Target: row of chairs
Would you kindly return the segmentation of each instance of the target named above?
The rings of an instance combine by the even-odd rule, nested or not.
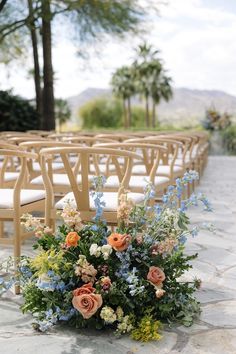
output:
[[[26,133],[10,132],[1,132],[0,137],[0,244],[14,244],[14,257],[19,258],[21,251],[21,243],[31,235],[21,230],[21,215],[25,213],[41,212],[47,225],[53,227],[57,215],[57,211],[62,209],[68,201],[79,210],[84,221],[91,221],[95,214],[95,206],[90,191],[94,176],[106,176],[106,182],[103,188],[105,205],[104,218],[113,226],[117,221],[117,210],[121,194],[128,190],[128,197],[136,203],[141,203],[144,198],[144,187],[150,181],[155,187],[157,197],[161,197],[169,185],[174,184],[176,178],[181,177],[187,170],[194,169],[201,175],[207,162],[208,148],[208,136],[202,132],[177,132],[139,133],[87,134],[60,134],[30,131]],[[4,222],[10,220],[14,222],[14,234],[12,238],[5,237],[4,230]]]

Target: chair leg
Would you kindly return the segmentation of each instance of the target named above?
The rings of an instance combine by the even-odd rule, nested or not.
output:
[[[4,221],[0,221],[0,238],[3,238],[4,236]]]
[[[21,230],[20,215],[19,211],[15,211],[14,224],[14,266],[16,281],[18,281],[19,276],[18,272],[18,268],[21,254]],[[20,284],[16,284],[15,287],[15,293],[16,295],[20,294]]]

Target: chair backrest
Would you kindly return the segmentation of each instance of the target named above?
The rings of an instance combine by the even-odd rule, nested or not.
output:
[[[56,147],[63,147],[80,146],[79,144],[75,144],[64,142],[52,140],[34,140],[36,141],[31,141],[23,142],[19,144],[19,147],[27,151],[31,152],[36,153],[38,157],[38,158],[34,160],[40,164],[39,152],[43,149],[45,148]],[[35,177],[35,172],[32,159],[31,161],[30,159],[28,162],[28,169],[30,177],[30,179]],[[53,160],[49,165],[49,173],[52,179],[52,172],[53,168],[52,164]],[[58,173],[63,173],[64,169],[62,168],[57,170]],[[79,166],[74,163],[72,163],[74,167],[74,168],[78,168]],[[58,155],[54,157],[58,159]],[[42,173],[38,170],[38,174]],[[62,162],[60,161],[56,160],[58,161],[56,162]]]
[[[23,142],[37,141],[42,140],[46,140],[46,139],[40,136],[34,135],[30,135],[30,134],[28,135],[24,134],[26,135],[16,136],[15,136],[8,138],[8,142],[12,144],[18,145]]]
[[[145,167],[146,173],[142,173],[145,175],[150,177],[148,178],[153,182],[156,175],[160,159],[161,159],[163,154],[167,153],[167,148],[161,145],[153,144],[143,141],[143,143],[127,142],[117,143],[113,143],[97,144],[96,147],[103,147],[131,151],[139,155],[138,163],[143,165]]]
[[[14,202],[18,203],[19,206],[20,198],[20,191],[25,182],[27,174],[27,161],[32,159],[36,159],[37,158],[37,154],[27,152],[20,150],[0,149],[0,156],[2,156],[4,160],[5,161],[6,161],[10,158],[17,158],[19,161],[19,173],[14,186]],[[6,170],[5,164],[2,165],[4,165],[0,172],[0,187],[2,187],[4,183],[4,177]]]
[[[162,154],[161,159],[164,165],[170,165],[172,169],[173,167],[175,162],[181,149],[182,149],[182,143],[179,141],[172,139],[167,138],[162,136],[162,137],[157,136],[155,137],[146,137],[142,139],[141,138],[137,139],[130,139],[125,141],[125,143],[147,143],[165,147],[166,149],[165,153]]]
[[[98,138],[100,139],[101,138],[112,139],[113,141],[122,142],[128,139],[133,137],[133,135],[129,133],[119,133],[115,132],[113,133],[109,133],[97,134],[96,136],[97,140]]]
[[[14,156],[10,156],[7,158],[3,156],[0,156],[1,165],[0,166],[0,170],[4,169],[3,170],[5,174],[6,171],[14,172],[16,171],[18,164],[18,159]],[[13,150],[22,150],[17,145],[11,144],[3,140],[0,140],[0,149]]]
[[[114,142],[114,140],[110,138],[103,138],[87,136],[74,136],[68,137],[69,136],[61,138],[63,139],[61,141],[68,142],[79,144],[86,146],[92,146],[98,143],[105,143]]]
[[[131,174],[133,159],[138,159],[139,155],[129,151],[108,148],[92,147],[58,147],[56,148],[52,148],[42,149],[40,152],[43,178],[47,193],[47,203],[52,203],[53,199],[53,189],[51,181],[48,175],[47,160],[50,161],[53,155],[60,155],[62,161],[69,180],[72,192],[73,192],[78,210],[89,212],[90,208],[89,191],[90,187],[89,172],[89,167],[91,156],[93,157],[95,162],[101,156],[106,156],[108,160],[110,158],[116,167],[119,166],[118,159],[120,157],[125,157],[127,160],[126,169],[124,170],[118,168],[116,172],[120,182],[117,196],[119,197],[123,192],[123,191],[128,189]],[[81,168],[80,172],[81,176],[81,183],[77,184],[77,177],[70,164],[70,154],[76,154],[81,163]]]

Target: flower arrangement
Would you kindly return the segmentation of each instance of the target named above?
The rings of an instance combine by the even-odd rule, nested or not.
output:
[[[24,313],[30,313],[34,316],[33,324],[36,329],[44,332],[57,323],[65,323],[78,328],[94,328],[99,329],[110,327],[119,335],[129,333],[133,339],[144,341],[160,339],[161,323],[179,322],[187,326],[191,325],[194,319],[200,312],[200,306],[193,294],[200,284],[198,279],[187,282],[180,278],[192,267],[191,262],[197,255],[186,255],[184,251],[187,238],[196,235],[201,227],[211,229],[212,225],[207,225],[191,227],[186,211],[189,206],[195,206],[202,202],[205,210],[211,211],[210,205],[204,194],[194,194],[188,199],[180,201],[187,184],[198,178],[197,172],[191,171],[176,181],[176,186],[170,186],[161,205],[150,203],[154,196],[153,187],[148,183],[145,193],[145,199],[143,205],[136,205],[128,198],[125,192],[121,197],[121,202],[117,212],[119,222],[116,230],[111,230],[102,218],[102,212],[104,205],[100,188],[105,181],[100,177],[95,178],[95,189],[92,193],[97,208],[94,222],[83,224],[79,212],[68,203],[61,214],[64,221],[54,234],[51,229],[39,223],[38,220],[29,215],[24,216],[24,223],[29,230],[36,227],[37,243],[33,246],[38,252],[34,258],[22,257],[19,263],[19,274],[16,279],[4,277],[0,278],[0,291],[8,290],[15,280],[20,280],[24,302],[21,308]],[[8,259],[6,267],[10,268]]]
[[[226,112],[222,113],[224,114],[219,113],[214,107],[206,110],[205,117],[202,123],[203,127],[208,130],[211,131],[219,130],[223,130],[230,126],[231,124],[231,119],[232,119],[231,115]]]

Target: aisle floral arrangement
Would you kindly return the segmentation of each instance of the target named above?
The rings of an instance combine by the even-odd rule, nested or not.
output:
[[[63,223],[55,233],[30,215],[24,215],[24,225],[30,230],[34,229],[38,242],[33,246],[37,251],[35,258],[21,257],[17,279],[6,277],[0,278],[0,292],[9,289],[15,280],[20,281],[24,302],[21,309],[25,313],[30,313],[34,316],[33,324],[35,329],[46,331],[57,323],[65,323],[78,328],[112,328],[117,335],[129,333],[133,339],[144,341],[160,339],[161,323],[179,322],[189,327],[200,312],[200,306],[193,293],[200,285],[200,279],[195,279],[188,282],[182,277],[192,266],[192,262],[198,255],[185,255],[185,243],[188,237],[195,237],[201,226],[191,226],[186,211],[189,206],[196,206],[202,201],[205,210],[210,211],[211,207],[204,194],[194,194],[188,199],[181,198],[188,184],[198,178],[196,172],[190,171],[181,179],[177,179],[176,186],[169,187],[162,204],[152,204],[154,193],[151,185],[147,185],[144,204],[136,205],[123,194],[117,211],[119,224],[115,231],[111,231],[102,217],[104,205],[101,187],[105,180],[101,177],[95,177],[93,195],[96,207],[96,215],[93,222],[83,225],[79,213],[68,202],[61,215]],[[11,260],[8,260],[1,269],[11,267]],[[211,229],[212,225],[204,224],[203,228]]]

